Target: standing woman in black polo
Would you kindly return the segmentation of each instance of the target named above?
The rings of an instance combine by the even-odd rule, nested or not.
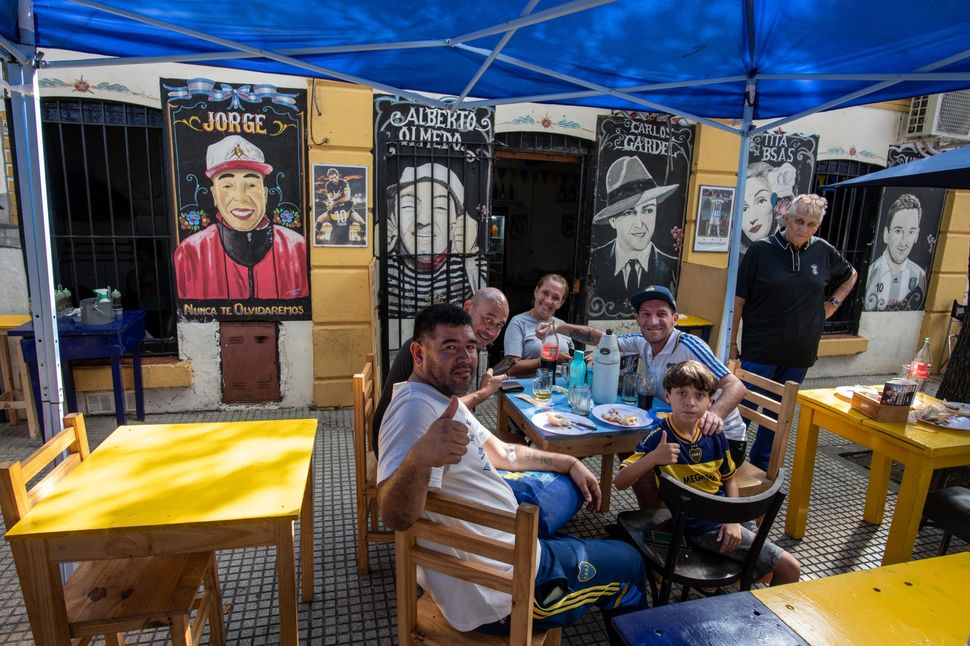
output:
[[[736,342],[739,320],[743,320],[740,350],[741,365],[745,369],[781,383],[791,380],[801,383],[810,367],[815,363],[824,321],[835,313],[856,283],[858,273],[830,243],[814,236],[825,214],[827,201],[818,195],[803,194],[796,197],[784,218],[785,228],[751,245],[741,261],[736,291],[730,358],[739,358],[739,348]],[[749,457],[750,462],[759,468],[767,469],[774,432],[759,426]],[[833,287],[832,295],[826,299],[826,293]]]

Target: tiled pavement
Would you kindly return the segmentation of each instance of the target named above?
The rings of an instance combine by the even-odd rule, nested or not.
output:
[[[371,575],[359,576],[356,571],[352,418],[350,410],[275,409],[258,411],[187,413],[149,416],[150,423],[314,417],[320,420],[315,457],[316,570],[314,580],[316,602],[299,605],[300,630],[306,644],[394,644],[393,544],[376,544],[370,548]],[[837,455],[848,450],[845,441],[823,431],[820,436],[808,531],[804,540],[794,541],[782,535],[784,508],[775,524],[771,538],[801,560],[803,580],[878,566],[896,496],[894,484],[887,501],[886,520],[880,527],[861,521],[866,483],[866,470]],[[278,643],[274,557],[271,548],[219,552],[219,563],[225,603],[230,606],[226,619],[228,644],[257,645]],[[9,550],[5,542],[0,547],[0,646],[32,643]],[[580,513],[566,529],[580,536],[605,536],[605,526],[614,521],[616,512],[636,507],[630,492],[614,492],[612,512],[605,514]],[[26,438],[25,426],[0,425],[0,459],[22,459],[40,443]],[[598,613],[594,611],[580,624],[564,630],[564,644],[607,644]],[[918,537],[914,558],[934,556],[941,537],[938,531],[928,527]],[[113,417],[91,417],[87,421],[93,447],[115,427]],[[167,644],[165,631],[129,634],[128,644]],[[807,382],[805,388],[858,383],[859,377]],[[494,404],[478,408],[483,424],[495,427]],[[586,461],[595,474],[599,470],[598,459]],[[951,550],[966,548],[955,538]],[[865,382],[878,383],[879,377],[866,377]]]

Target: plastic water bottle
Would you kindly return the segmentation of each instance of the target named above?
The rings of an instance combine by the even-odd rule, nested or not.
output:
[[[596,350],[594,361],[595,365],[592,388],[592,398],[597,404],[608,403],[616,402],[620,370],[620,357],[616,338],[611,329],[607,329],[601,338]]]
[[[567,390],[568,401],[572,402],[572,396],[573,388],[577,385],[581,385],[585,383],[586,375],[586,366],[584,358],[584,352],[581,350],[576,350],[572,360],[569,364],[564,366],[567,370],[568,377]]]

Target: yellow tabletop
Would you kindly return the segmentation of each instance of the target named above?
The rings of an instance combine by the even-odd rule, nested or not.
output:
[[[970,443],[970,433],[958,430],[950,430],[927,423],[893,423],[877,421],[851,408],[849,403],[837,397],[833,388],[800,391],[798,397],[800,403],[819,407],[841,415],[860,424],[865,428],[876,430],[896,440],[918,447],[923,452],[930,455],[943,455],[964,451]],[[920,394],[921,398],[928,403],[941,403],[937,398]]]
[[[970,613],[967,609],[967,585],[970,580],[970,553],[963,553],[911,562],[752,591],[758,599],[810,644],[846,644],[863,645],[906,644],[965,645],[970,635]]]
[[[675,325],[678,327],[696,328],[703,327],[708,327],[713,326],[713,322],[694,315],[686,314],[680,314],[678,320]]]
[[[57,536],[126,529],[210,525],[234,522],[298,519],[302,504],[313,451],[317,419],[124,426],[118,428],[44,499],[5,535],[8,540],[40,536]]]
[[[23,314],[0,314],[0,331],[5,331],[22,325],[31,321],[31,317],[29,315]]]

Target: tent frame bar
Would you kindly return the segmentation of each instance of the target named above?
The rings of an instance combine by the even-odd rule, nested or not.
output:
[[[503,36],[499,43],[491,51],[477,71],[468,82],[452,107],[453,111],[458,109],[474,87],[514,35],[518,32],[518,28],[507,31]],[[538,1],[539,0],[529,0],[520,15],[525,16],[531,13]]]
[[[351,83],[368,86],[420,102],[445,108],[443,101],[426,97],[419,94],[367,79],[303,61],[289,56],[284,56],[268,50],[256,48],[229,40],[205,34],[201,32],[137,14],[120,8],[102,4],[93,0],[73,0],[78,4],[171,31],[228,48],[234,49],[279,62]]]

